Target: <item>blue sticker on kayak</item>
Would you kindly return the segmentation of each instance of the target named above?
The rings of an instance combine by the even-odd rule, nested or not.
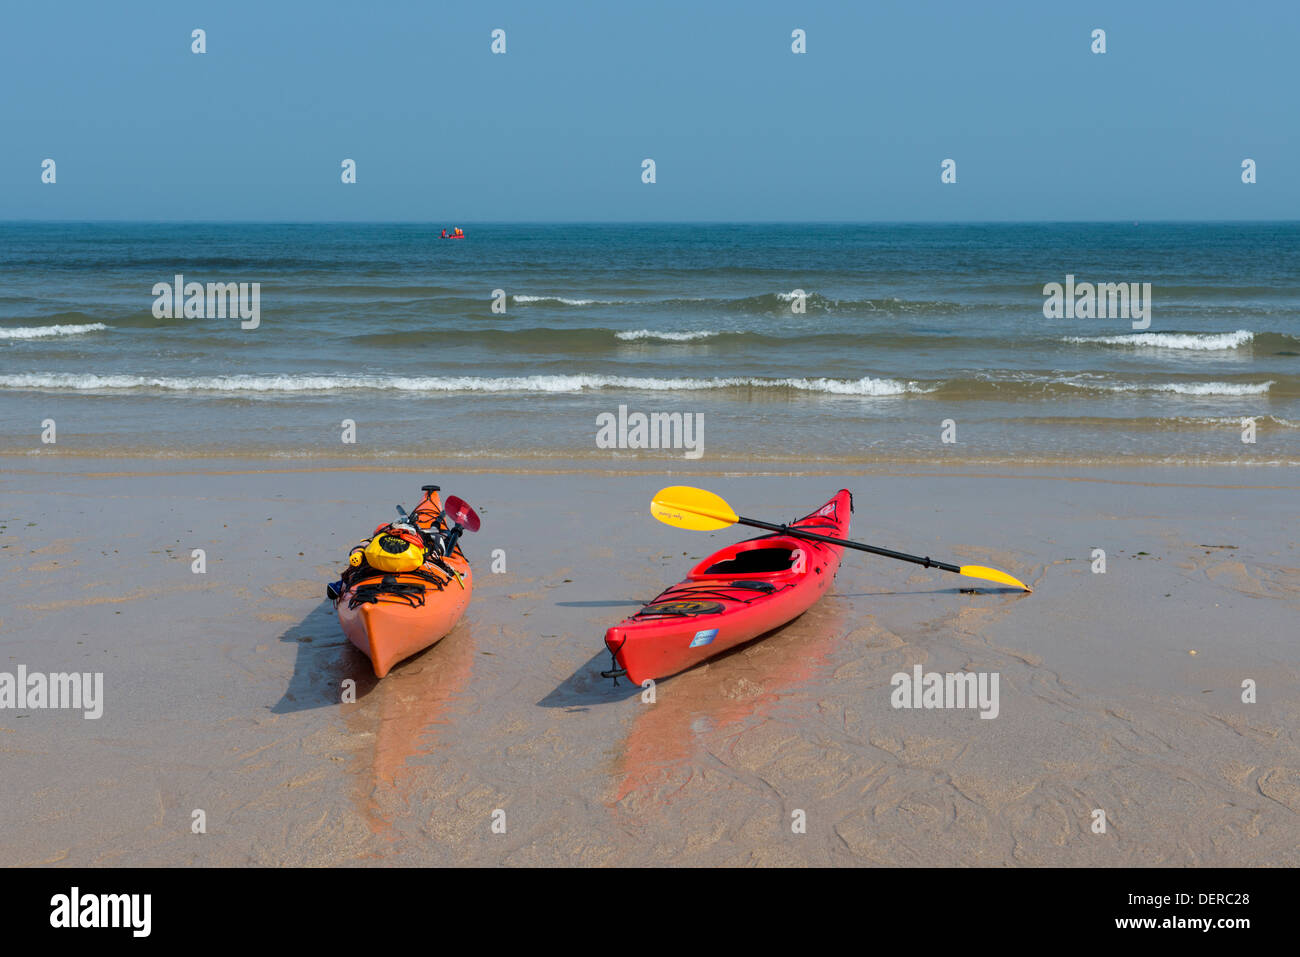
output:
[[[701,630],[697,632],[694,637],[689,646],[691,648],[703,646],[711,643],[718,634],[718,629]]]

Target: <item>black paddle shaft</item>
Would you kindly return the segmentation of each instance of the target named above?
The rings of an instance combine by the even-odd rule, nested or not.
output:
[[[924,566],[928,568],[932,567],[955,573],[960,573],[960,567],[952,564],[933,560],[927,556],[921,557],[882,548],[805,531],[791,526],[768,523],[743,517],[737,517],[737,523],[797,537],[833,544]]]

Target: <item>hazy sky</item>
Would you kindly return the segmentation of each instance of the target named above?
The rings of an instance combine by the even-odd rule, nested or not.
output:
[[[0,219],[217,219],[497,221],[530,220],[1110,220],[1300,218],[1300,2],[924,2],[571,2],[241,2],[90,2],[7,2],[0,13]],[[357,184],[339,182],[344,158],[357,161]],[[1257,161],[1258,183],[1242,185],[1241,161]],[[940,183],[940,163],[956,160],[957,184]],[[190,53],[194,28],[206,29],[207,53]],[[807,54],[791,53],[793,29],[807,31]],[[490,52],[493,28],[506,30],[506,54]],[[1106,54],[1091,53],[1093,28],[1106,30]],[[57,162],[57,183],[41,184],[41,162]],[[656,184],[640,181],[644,158],[656,160]]]

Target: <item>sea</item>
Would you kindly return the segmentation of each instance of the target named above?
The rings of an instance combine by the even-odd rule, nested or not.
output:
[[[0,454],[294,459],[576,461],[592,469],[681,460],[775,469],[905,463],[1300,465],[1300,223],[749,224],[508,224],[36,223],[0,223]],[[241,283],[258,293],[256,323],[194,303],[198,316],[166,308],[177,275],[187,284]],[[629,427],[639,413],[662,426],[662,444]],[[697,427],[695,450],[678,446],[677,416]],[[1087,290],[1111,283],[1091,308]],[[1117,284],[1133,295],[1125,315]],[[440,238],[457,225],[464,239]]]

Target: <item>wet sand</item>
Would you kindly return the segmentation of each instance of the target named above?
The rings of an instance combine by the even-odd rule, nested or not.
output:
[[[1300,865],[1300,679],[1295,641],[1300,581],[1295,519],[1300,481],[1290,468],[963,470],[899,468],[851,474],[743,475],[652,461],[609,474],[459,462],[418,471],[279,467],[270,463],[8,457],[2,463],[0,671],[103,671],[106,703],[98,721],[65,710],[1,711],[0,864],[161,865]],[[656,524],[645,507],[654,489],[684,481],[708,486],[754,517],[788,520],[848,486],[856,494],[855,538],[907,551],[1003,568],[1033,585],[1032,596],[858,553],[847,555],[831,595],[786,629],[657,686],[653,705],[633,687],[604,680],[603,631],[741,531],[690,533]],[[466,544],[478,587],[466,618],[443,642],[376,682],[365,659],[345,642],[323,593],[349,546],[431,480],[472,502],[485,524]],[[998,673],[999,716],[985,721],[975,711],[893,709],[891,676],[919,664],[925,671]],[[191,573],[192,548],[207,550],[207,574]],[[343,679],[357,681],[357,703],[339,704]],[[1106,549],[1107,573],[1091,572],[1093,548]],[[1246,679],[1258,683],[1258,703],[1241,701]],[[206,834],[192,833],[193,810],[206,812]],[[1093,833],[1093,810],[1106,811],[1106,833]],[[492,550],[504,550],[506,571],[492,573]]]

